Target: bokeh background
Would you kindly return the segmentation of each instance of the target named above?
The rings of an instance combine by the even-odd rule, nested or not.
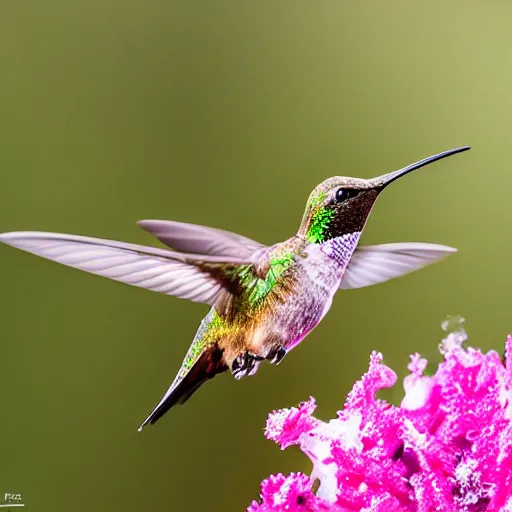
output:
[[[255,1],[87,0],[4,0],[0,8],[0,171],[1,175],[0,230],[41,230],[76,233],[150,244],[154,241],[134,224],[140,218],[176,219],[230,229],[270,244],[291,236],[297,229],[309,191],[330,175],[376,176],[451,147],[470,144],[474,149],[424,169],[394,184],[378,201],[364,235],[364,242],[427,241],[454,245],[460,253],[440,264],[386,284],[339,294],[323,323],[277,368],[265,364],[256,377],[236,382],[226,373],[203,387],[185,407],[179,407],[139,435],[137,428],[169,385],[207,308],[88,275],[7,247],[1,246],[0,492],[21,492],[28,511],[242,511],[258,493],[260,480],[273,472],[310,471],[309,461],[295,448],[282,452],[262,435],[267,412],[316,396],[320,418],[332,418],[355,380],[365,371],[371,350],[379,350],[402,379],[410,353],[417,351],[437,362],[441,321],[449,314],[463,314],[472,345],[501,351],[512,322],[510,307],[512,237],[510,233],[512,70],[510,63],[512,2]],[[398,403],[402,392],[399,384],[384,396]]]

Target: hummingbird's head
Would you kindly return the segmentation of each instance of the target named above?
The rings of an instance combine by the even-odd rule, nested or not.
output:
[[[315,188],[310,195],[299,231],[299,235],[303,236],[311,243],[322,243],[335,238],[362,232],[375,201],[384,188],[401,177],[415,170],[448,156],[471,149],[467,146],[446,151],[419,161],[399,170],[371,179],[365,179],[337,176],[329,178]]]

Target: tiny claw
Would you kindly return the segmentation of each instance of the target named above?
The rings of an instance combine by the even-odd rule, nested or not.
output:
[[[287,350],[283,347],[282,346],[270,352],[267,357],[272,365],[273,364],[277,365],[280,363],[287,353]]]
[[[233,375],[237,380],[243,377],[253,375],[257,370],[260,364],[265,358],[248,351],[241,354],[236,358],[234,360],[232,364],[231,369]]]
[[[237,358],[233,360],[231,370],[233,374],[234,374],[239,371],[241,367],[240,356],[237,357]]]

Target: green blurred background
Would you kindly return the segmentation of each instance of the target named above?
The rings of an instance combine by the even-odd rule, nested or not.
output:
[[[265,364],[256,377],[237,382],[226,373],[202,388],[185,407],[178,407],[140,435],[136,430],[170,383],[207,308],[88,275],[4,246],[0,247],[2,324],[0,388],[0,492],[21,492],[28,511],[238,511],[258,496],[260,480],[272,472],[311,471],[309,462],[296,448],[282,452],[262,435],[267,412],[292,405],[314,395],[321,419],[333,417],[354,381],[365,371],[371,349],[379,350],[402,379],[410,353],[417,351],[437,362],[441,322],[447,314],[464,314],[472,345],[500,350],[511,327],[509,290],[512,286],[509,190],[512,185],[510,141],[512,107],[510,58],[512,2],[257,1],[66,0],[4,0],[0,8],[0,163],[1,175],[0,230],[41,230],[76,233],[150,244],[154,241],[134,224],[140,218],[176,219],[230,229],[270,244],[291,236],[297,229],[309,191],[326,177],[337,174],[369,177],[390,171],[437,152],[469,143],[474,149],[422,170],[392,185],[377,203],[363,238],[364,242],[427,241],[458,246],[459,253],[438,265],[386,284],[340,294],[323,323],[277,368]],[[397,402],[402,392],[400,383],[384,396]]]

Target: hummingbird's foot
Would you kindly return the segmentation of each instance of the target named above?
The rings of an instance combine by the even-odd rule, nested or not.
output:
[[[238,356],[233,362],[231,369],[233,375],[237,380],[247,376],[253,375],[258,369],[260,364],[265,358],[251,352],[247,351]]]
[[[287,350],[283,347],[281,346],[276,349],[272,350],[267,356],[267,359],[271,362],[269,363],[277,365],[280,363],[287,353]]]

